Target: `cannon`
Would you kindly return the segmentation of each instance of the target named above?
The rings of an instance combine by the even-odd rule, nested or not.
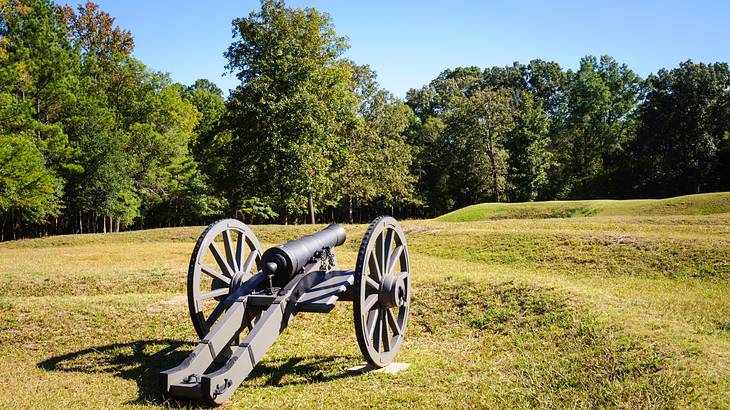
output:
[[[355,268],[351,270],[337,270],[334,248],[345,242],[346,234],[342,225],[333,224],[318,232],[271,248],[262,253],[259,242],[253,232],[243,223],[234,219],[220,220],[208,226],[197,241],[190,260],[187,281],[188,308],[194,328],[201,341],[179,366],[160,372],[160,383],[164,392],[175,398],[207,400],[211,405],[219,405],[229,399],[296,315],[301,312],[327,313],[331,311],[338,300],[353,302],[353,315],[357,343],[367,362],[377,368],[389,365],[399,350],[406,331],[411,293],[409,254],[404,231],[393,217],[380,216],[370,224],[360,245]]]

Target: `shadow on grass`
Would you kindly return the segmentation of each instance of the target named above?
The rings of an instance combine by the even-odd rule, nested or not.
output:
[[[120,343],[94,347],[50,358],[36,364],[39,368],[49,371],[56,371],[93,374],[106,373],[129,380],[134,380],[138,387],[138,398],[125,404],[161,404],[186,407],[193,403],[175,401],[164,395],[159,387],[158,376],[159,372],[176,366],[181,363],[195,346],[192,342],[168,339]],[[297,384],[305,384],[329,381],[351,376],[343,367],[351,364],[358,359],[353,356],[309,356],[265,360],[257,365],[246,380],[252,380],[254,384],[275,387]]]

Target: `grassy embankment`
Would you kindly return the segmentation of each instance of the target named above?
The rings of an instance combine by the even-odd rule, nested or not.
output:
[[[343,302],[329,315],[304,314],[298,317],[236,394],[229,407],[289,408],[382,406],[457,407],[730,407],[730,194],[712,194],[657,201],[590,201],[503,205],[476,205],[432,221],[405,221],[413,267],[414,297],[407,338],[398,359],[412,364],[408,370],[395,376],[379,374],[349,375],[345,369],[362,362],[355,339],[350,306]],[[68,236],[0,243],[0,371],[6,374],[0,408],[58,408],[178,405],[160,396],[156,381],[159,370],[178,364],[192,347],[196,337],[187,317],[184,292],[187,261],[200,227],[98,235]],[[265,247],[313,231],[309,226],[257,226],[253,227]],[[348,242],[337,252],[341,266],[352,266],[365,226],[348,226]]]

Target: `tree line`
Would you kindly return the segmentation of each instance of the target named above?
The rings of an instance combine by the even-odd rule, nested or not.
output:
[[[207,223],[224,215],[255,223],[296,223],[319,220],[364,221],[381,212],[403,217],[431,217],[465,205],[487,201],[524,201],[556,199],[653,197],[730,189],[730,71],[726,63],[703,64],[687,61],[672,69],[662,69],[644,79],[609,56],[583,58],[575,71],[541,59],[505,67],[447,69],[423,88],[410,90],[402,101],[378,85],[374,70],[345,58],[347,39],[335,32],[331,17],[312,8],[290,8],[281,0],[263,0],[260,9],[233,21],[233,41],[225,54],[228,70],[240,83],[227,97],[212,81],[201,79],[188,86],[172,82],[169,75],[151,70],[133,56],[133,34],[115,25],[115,19],[93,3],[60,7],[47,0],[0,0],[0,240],[49,234],[98,232]]]
[[[537,60],[505,67],[480,68],[470,67],[447,70],[425,87],[409,92],[406,101],[418,118],[412,134],[416,139],[411,143],[425,153],[414,162],[422,168],[417,191],[423,195],[432,215],[470,204],[487,201],[523,201],[561,199],[662,197],[730,189],[730,72],[726,63],[696,64],[689,60],[670,70],[662,69],[644,79],[609,56],[581,58],[578,70],[564,70],[557,63]]]

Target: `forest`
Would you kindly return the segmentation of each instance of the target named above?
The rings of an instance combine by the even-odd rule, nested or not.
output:
[[[335,31],[331,16],[312,8],[293,8],[278,0],[262,0],[260,9],[232,21],[233,40],[224,54],[229,64],[224,68],[240,82],[228,95],[207,78],[186,85],[173,82],[169,74],[153,70],[134,57],[134,36],[94,3],[59,6],[48,0],[0,0],[0,240],[68,233],[103,232],[208,223],[220,217],[235,217],[249,223],[361,222],[383,212],[400,218],[431,217],[474,203],[597,198],[655,198],[694,193],[730,190],[730,70],[726,62],[698,63],[688,60],[643,78],[610,56],[585,56],[574,70],[540,59],[508,66],[447,68],[431,82],[399,99],[378,84],[375,71],[365,63],[347,59],[348,39]]]

